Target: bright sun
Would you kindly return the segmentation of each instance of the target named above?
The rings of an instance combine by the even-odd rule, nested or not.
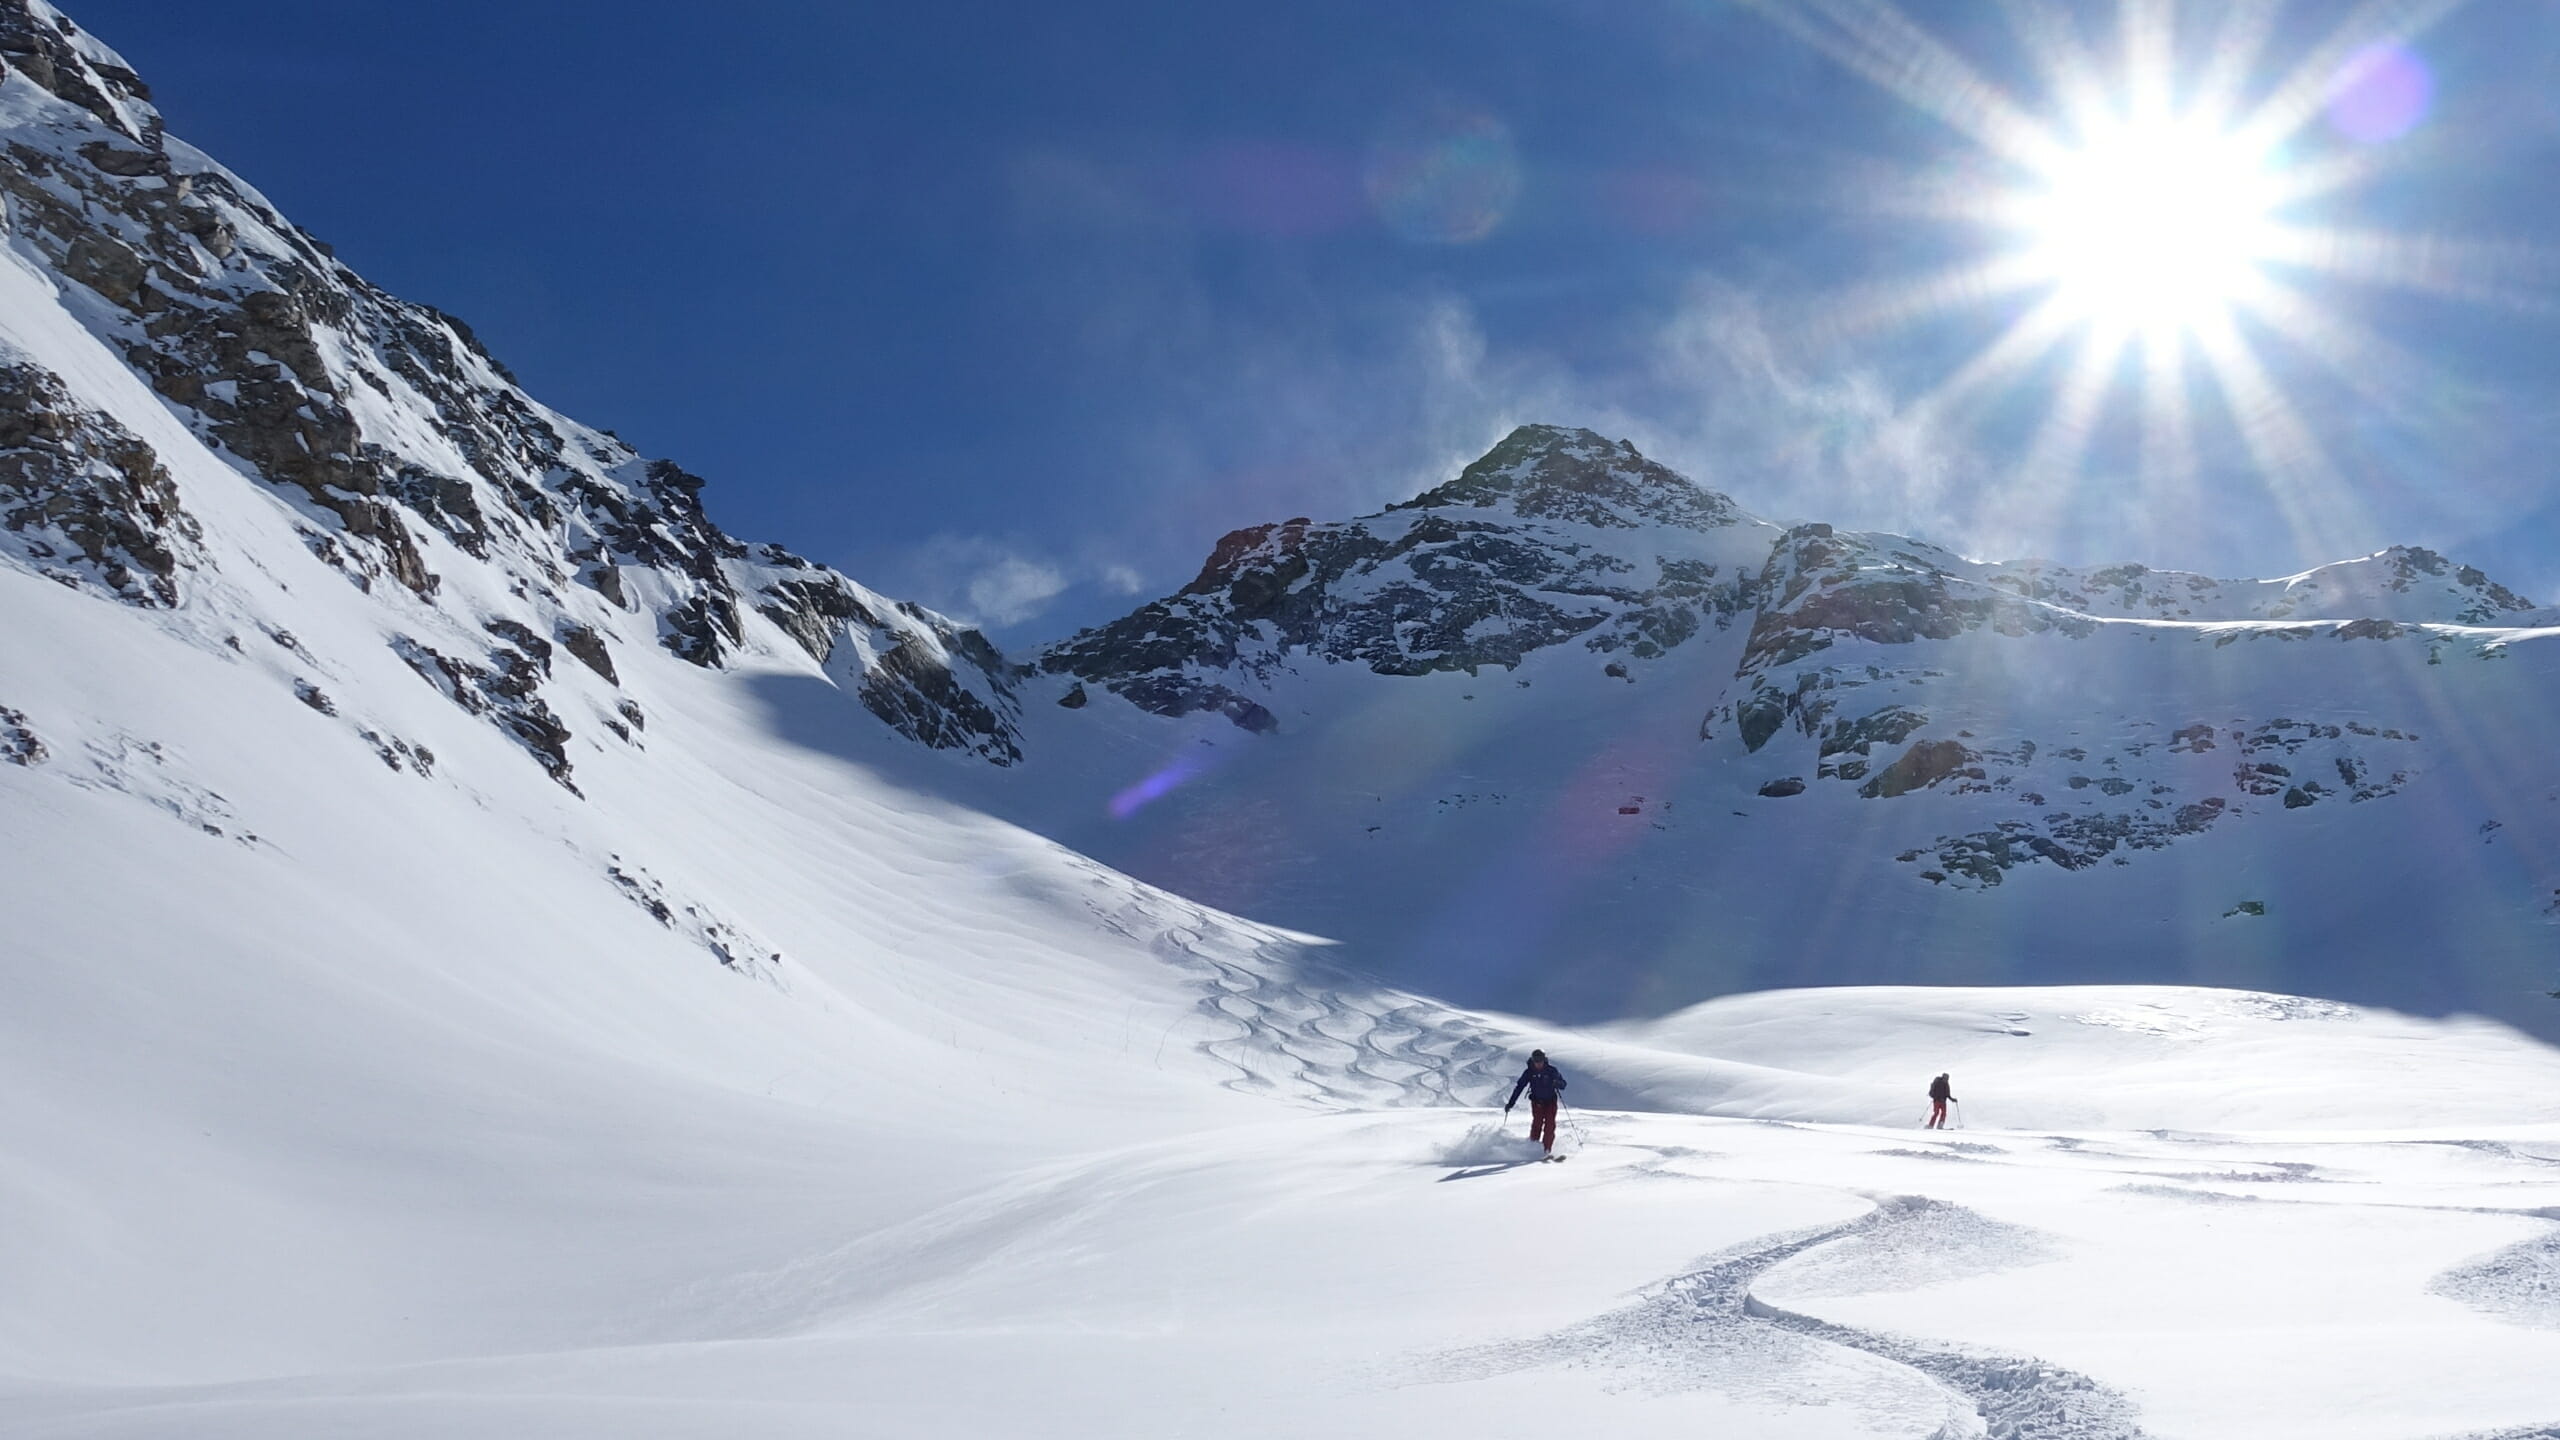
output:
[[[2042,168],[2041,189],[2020,198],[2015,216],[2027,238],[2027,260],[2074,313],[2099,326],[2156,335],[2184,331],[2216,318],[2249,288],[2272,251],[2276,229],[2270,217],[2278,192],[2264,158],[2238,139],[2189,122],[2121,123],[2096,132]]]
[[[1989,308],[2004,321],[1907,405],[1909,432],[1971,424],[2004,441],[2032,407],[2008,403],[2024,392],[2042,401],[2042,417],[2018,435],[2011,485],[1994,503],[2037,515],[2097,456],[2156,494],[2192,494],[2205,482],[2204,453],[2235,435],[2309,551],[2345,554],[2359,531],[2331,523],[2343,473],[2316,424],[2287,393],[2294,383],[2342,386],[2362,403],[2398,406],[2433,378],[2423,358],[2378,332],[2330,292],[2345,286],[2547,312],[2549,252],[2326,220],[2350,192],[2424,161],[2432,151],[2394,145],[2426,119],[2434,81],[2412,41],[2461,0],[2376,0],[2334,5],[2335,27],[2317,35],[2270,0],[2215,5],[2165,0],[1932,7],[1999,10],[2032,86],[2013,92],[1904,12],[1902,0],[1757,0],[1751,8],[1978,147],[1983,162],[1927,170],[1914,187],[1884,190],[1879,213],[1941,217],[1994,244],[1932,271],[1858,284],[1820,308],[1823,332],[1847,338]],[[2273,48],[2298,30],[2311,42],[2287,61]]]

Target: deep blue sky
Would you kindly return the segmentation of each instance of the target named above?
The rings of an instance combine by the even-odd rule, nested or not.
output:
[[[2201,399],[2192,486],[2141,482],[2130,388],[2120,386],[2076,471],[2020,469],[2067,365],[2062,353],[1932,427],[1910,425],[1911,404],[2026,308],[2020,297],[1877,333],[1811,323],[1848,293],[1989,252],[1989,231],[1910,212],[1909,194],[1993,168],[1953,131],[1741,7],[1712,0],[1323,0],[1290,5],[665,3],[86,0],[68,7],[151,80],[172,128],[238,170],[374,281],[462,316],[546,401],[708,476],[717,519],[1030,641],[1185,582],[1216,535],[1249,522],[1365,511],[1436,481],[1520,419],[1588,423],[1637,442],[1770,517],[1903,529],[1970,551],[2271,574],[2400,540],[2444,547],[2550,602],[2560,601],[2560,529],[2550,503],[2560,394],[2560,285],[2535,251],[2560,209],[2560,5],[2480,2],[2405,43],[2432,89],[2422,115],[2378,140],[2315,117],[2289,153],[2376,161],[2373,179],[2290,212],[2308,223],[2511,244],[2496,266],[2459,251],[2435,270],[2504,292],[2494,304],[2307,279],[2308,294],[2404,347],[2410,367],[2348,366],[2375,394],[2258,331],[2273,378],[2335,465],[2318,485],[2268,475],[2215,400]],[[1906,6],[2033,112],[2053,110],[2022,45],[1975,0]],[[2296,4],[2258,67],[2271,81],[2350,7]],[[1451,191],[1398,181],[1400,157],[1431,141],[1459,160]],[[2113,2],[2074,7],[2093,46],[2112,43]]]

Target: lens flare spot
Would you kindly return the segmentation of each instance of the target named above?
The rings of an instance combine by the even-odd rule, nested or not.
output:
[[[1174,761],[1113,795],[1107,806],[1108,813],[1114,820],[1125,820],[1202,773],[1206,767],[1198,761],[1185,757]]]
[[[1187,177],[1193,209],[1205,219],[1224,228],[1287,238],[1330,234],[1355,223],[1362,215],[1362,196],[1351,154],[1337,155],[1305,147],[1274,143],[1238,142],[1209,147],[1192,158]]]
[[[2368,47],[2353,54],[2333,78],[2327,114],[2332,128],[2347,138],[2367,145],[2396,140],[2413,130],[2425,117],[2433,98],[2434,78],[2421,59],[2402,46],[2383,44]]]
[[[1380,219],[1399,236],[1424,244],[1466,244],[1483,239],[1501,224],[1520,195],[1522,173],[1508,128],[1482,111],[1441,104],[1398,119],[1387,127],[1370,149],[1362,175],[1367,193]]]

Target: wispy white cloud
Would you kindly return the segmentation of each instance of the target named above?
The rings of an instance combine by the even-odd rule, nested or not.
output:
[[[972,618],[984,624],[1003,625],[1036,616],[1069,584],[1065,576],[1057,567],[1008,554],[994,561],[969,579],[966,594]]]
[[[1081,591],[1123,599],[1147,592],[1151,583],[1137,567],[1087,550],[1065,555],[1017,537],[944,533],[908,550],[893,574],[883,577],[895,593],[912,598],[958,621],[995,631],[1026,625],[1050,614],[1060,601]]]

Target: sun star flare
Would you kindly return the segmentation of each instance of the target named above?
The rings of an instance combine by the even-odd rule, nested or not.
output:
[[[2276,241],[2271,217],[2278,191],[2266,160],[2236,136],[2213,133],[2195,121],[2112,124],[2075,149],[2062,151],[2014,207],[2033,273],[2050,286],[2074,314],[2105,329],[2177,334],[2220,313],[2251,290]]]

